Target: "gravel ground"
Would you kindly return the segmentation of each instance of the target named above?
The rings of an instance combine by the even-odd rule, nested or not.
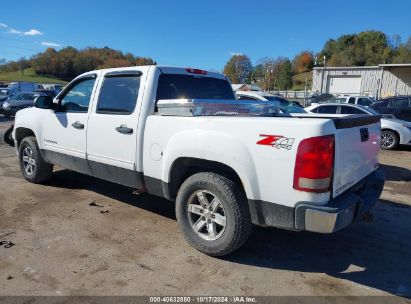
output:
[[[53,180],[46,185],[34,185],[24,181],[19,171],[18,163],[13,150],[5,145],[0,145],[0,241],[11,241],[15,245],[9,248],[0,247],[0,295],[236,295],[388,295],[411,296],[411,199],[411,147],[395,151],[382,151],[380,159],[386,170],[387,182],[381,199],[374,208],[374,221],[370,223],[361,222],[333,235],[324,235],[302,232],[293,232],[270,228],[255,228],[250,239],[243,248],[229,257],[223,259],[211,258],[196,251],[187,244],[179,233],[172,203],[149,195],[133,195],[129,189],[66,170],[56,170]],[[93,202],[100,206],[89,206]]]

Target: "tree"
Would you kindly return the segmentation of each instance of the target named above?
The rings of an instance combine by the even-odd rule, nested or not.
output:
[[[227,63],[224,68],[224,74],[229,78],[232,83],[249,83],[250,81],[252,69],[253,68],[250,60],[248,56],[244,55],[233,55]]]
[[[294,73],[297,74],[303,73],[311,70],[313,66],[313,56],[311,52],[307,51],[304,51],[294,57],[292,64]]]
[[[21,75],[24,75],[24,70],[29,67],[30,67],[30,65],[28,61],[28,60],[25,59],[25,57],[20,58],[17,62],[18,68],[21,73]]]
[[[277,69],[277,88],[281,90],[287,90],[291,88],[293,83],[292,82],[292,74],[293,76],[292,70],[292,66],[291,61],[287,58],[285,59],[280,59],[278,62]]]

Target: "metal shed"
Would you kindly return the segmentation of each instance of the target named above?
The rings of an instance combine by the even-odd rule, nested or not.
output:
[[[377,66],[351,67],[316,67],[313,71],[313,80],[312,91],[321,93],[342,94],[370,95],[379,98],[400,95],[411,95],[411,64],[381,64]]]

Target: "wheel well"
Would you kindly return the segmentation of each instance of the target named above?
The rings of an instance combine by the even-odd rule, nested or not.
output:
[[[398,138],[399,142],[401,140],[400,135],[397,131],[392,129],[386,128],[385,128],[380,131],[390,131],[396,134]]]
[[[18,148],[20,144],[23,139],[24,138],[30,136],[35,136],[34,132],[32,130],[25,128],[17,128],[15,132],[16,139],[17,143],[17,146]]]
[[[218,162],[200,159],[192,158],[180,158],[175,160],[171,168],[169,178],[170,182],[169,187],[169,193],[170,199],[175,199],[178,191],[182,183],[189,177],[197,173],[202,172],[213,172],[221,175],[231,180],[236,183],[244,190],[242,182],[235,170],[228,166],[222,163]]]

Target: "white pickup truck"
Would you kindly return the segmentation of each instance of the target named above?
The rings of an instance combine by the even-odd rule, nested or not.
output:
[[[13,136],[23,176],[30,182],[41,183],[52,177],[53,164],[175,201],[177,221],[186,240],[198,250],[213,256],[225,255],[240,247],[250,235],[252,224],[323,233],[332,233],[361,218],[373,205],[381,194],[384,178],[378,163],[380,140],[380,122],[378,116],[353,115],[275,114],[270,103],[264,102],[257,104],[244,104],[236,100],[230,84],[224,75],[203,70],[154,66],[142,66],[92,71],[76,77],[53,101],[50,97],[38,97],[35,107],[19,111],[16,116]]]

